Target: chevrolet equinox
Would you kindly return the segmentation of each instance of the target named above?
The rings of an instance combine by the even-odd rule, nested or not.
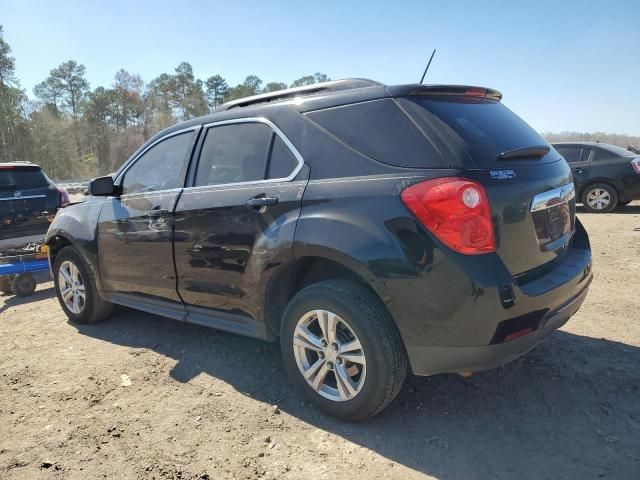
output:
[[[60,211],[49,228],[46,240],[59,303],[72,322],[91,323],[105,319],[116,304],[187,322],[267,340],[279,338],[284,365],[293,385],[322,411],[346,420],[364,420],[384,409],[399,392],[409,368],[415,375],[478,371],[500,366],[525,354],[577,312],[592,280],[589,238],[575,214],[575,193],[570,166],[543,138],[501,103],[502,94],[489,88],[419,84],[388,86],[369,80],[351,79],[307,86],[242,99],[222,105],[215,113],[171,126],[146,142],[114,175],[93,179],[88,200]]]

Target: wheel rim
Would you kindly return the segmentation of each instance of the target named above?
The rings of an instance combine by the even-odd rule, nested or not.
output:
[[[592,209],[599,210],[605,209],[610,204],[611,200],[610,194],[607,190],[600,188],[596,188],[589,191],[587,195],[587,203]]]
[[[315,310],[307,313],[300,318],[296,326],[293,338],[293,348],[296,362],[301,374],[308,384],[312,388],[320,395],[332,401],[345,401],[353,399],[362,389],[366,378],[366,359],[364,350],[356,334],[344,320],[334,313],[324,310]]]
[[[65,261],[60,266],[58,278],[58,286],[62,300],[66,307],[72,314],[80,314],[84,308],[86,300],[86,291],[84,282],[79,270],[73,262],[69,261]]]

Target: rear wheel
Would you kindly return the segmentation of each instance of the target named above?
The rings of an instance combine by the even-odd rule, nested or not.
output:
[[[35,291],[37,283],[32,275],[28,273],[22,273],[16,275],[11,281],[11,292],[17,296],[22,297],[31,295]]]
[[[597,213],[607,213],[613,210],[618,205],[618,196],[614,187],[604,183],[597,183],[586,187],[582,195],[582,202],[584,207],[588,212]]]
[[[405,380],[407,369],[407,357],[399,334],[387,310],[380,300],[366,287],[348,281],[324,281],[306,288],[296,294],[287,307],[284,315],[281,336],[281,348],[286,369],[297,389],[309,400],[325,413],[348,421],[360,421],[371,417],[387,406],[396,396]]]
[[[78,252],[73,247],[69,246],[62,249],[56,256],[53,268],[53,274],[58,300],[68,318],[74,322],[82,324],[94,323],[102,320],[110,314],[113,308],[111,304],[101,299],[98,293],[93,272]]]

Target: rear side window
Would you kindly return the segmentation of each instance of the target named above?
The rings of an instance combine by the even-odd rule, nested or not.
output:
[[[561,154],[568,163],[576,163],[581,161],[581,155],[582,149],[578,147],[561,147],[559,146],[554,148]]]
[[[0,168],[0,190],[23,190],[49,187],[45,174],[40,169],[34,168],[20,168],[22,167],[4,168]]]
[[[390,165],[405,167],[432,168],[442,168],[448,165],[430,141],[392,99],[382,99],[310,112],[306,116],[343,142],[371,158]]]
[[[257,181],[265,178],[267,159],[272,132],[270,127],[261,123],[242,123],[217,126],[209,128],[206,134],[196,174],[196,185],[200,186]]]
[[[270,156],[268,176],[267,178],[272,179],[286,178],[292,173],[299,163],[292,152],[280,137],[274,133],[274,138]]]
[[[499,155],[506,151],[529,146],[547,145],[546,141],[538,133],[519,117],[500,102],[491,100],[457,96],[416,95],[398,99],[399,103],[426,133],[445,158],[453,158],[459,166],[469,166],[469,162],[480,167],[493,167],[510,163],[506,160],[498,160]],[[539,164],[542,160],[533,158],[512,160],[521,165],[529,160]],[[549,161],[556,161],[558,156],[553,156]]]

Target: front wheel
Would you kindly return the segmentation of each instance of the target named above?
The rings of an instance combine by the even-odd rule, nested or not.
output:
[[[73,247],[69,246],[64,248],[56,255],[53,267],[54,282],[58,299],[60,304],[68,318],[75,323],[84,324],[94,323],[108,317],[112,310],[112,304],[106,302],[99,296],[92,270],[78,252]]]
[[[407,357],[398,331],[383,303],[368,288],[352,282],[342,281],[325,281],[307,287],[294,296],[285,310],[281,332],[281,348],[286,369],[298,391],[327,414],[349,421],[360,421],[368,419],[382,410],[395,398],[404,382],[407,371]]]
[[[597,183],[586,187],[582,195],[582,202],[586,211],[593,213],[607,213],[612,211],[618,204],[618,198],[617,191],[610,185],[603,183]]]

